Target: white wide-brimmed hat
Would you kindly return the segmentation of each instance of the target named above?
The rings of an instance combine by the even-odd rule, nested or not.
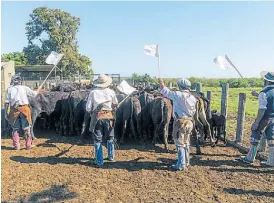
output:
[[[101,87],[105,88],[109,86],[110,86],[110,85],[112,82],[112,78],[104,74],[100,74],[98,78],[93,82],[93,85],[97,87]]]
[[[274,72],[264,71],[262,72],[261,73],[261,77],[265,80],[270,82],[274,82]]]

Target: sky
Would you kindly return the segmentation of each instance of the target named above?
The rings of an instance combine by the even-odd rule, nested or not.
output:
[[[121,74],[121,76],[130,76],[134,73],[141,74],[147,73],[154,77],[158,75],[158,62],[156,57],[144,55],[144,44],[158,44],[160,49],[160,60],[161,78],[198,77],[215,78],[240,77],[234,69],[221,70],[214,64],[213,59],[217,56],[227,54],[231,60],[244,77],[259,77],[262,70],[274,70],[274,2],[2,2],[2,27],[1,45],[2,53],[7,53],[15,51],[22,51],[27,44],[27,38],[25,34],[25,25],[29,20],[29,14],[37,7],[46,6],[53,9],[60,9],[80,18],[81,22],[77,36],[80,53],[88,56],[92,61],[92,67],[95,73]]]

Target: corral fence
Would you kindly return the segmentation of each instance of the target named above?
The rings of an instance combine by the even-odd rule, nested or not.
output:
[[[244,128],[246,120],[245,112],[246,108],[246,102],[247,98],[246,93],[239,93],[238,98],[238,109],[236,127],[235,125],[236,130],[235,139],[233,140],[227,140],[229,145],[238,149],[243,152],[248,152],[249,149],[247,143],[244,143],[244,138],[243,140],[244,132]],[[227,123],[228,113],[228,108],[229,88],[229,83],[225,83],[227,84],[222,84],[221,105],[221,114],[226,117],[226,121]],[[266,157],[264,154],[266,151],[266,140],[264,135],[263,135],[260,142],[259,149],[259,153],[257,154],[257,158],[262,159],[266,159]],[[212,102],[212,92],[213,91],[209,90],[206,95],[207,95],[207,99]],[[202,84],[197,82],[196,87],[196,91],[198,91],[202,92]]]
[[[93,80],[97,79],[100,74],[91,74],[91,75],[87,77],[87,76],[76,75],[71,77],[62,77],[58,76],[54,77],[49,77],[44,84],[42,88],[45,89],[50,89],[60,84],[66,84],[81,83],[90,84]],[[46,77],[28,76],[30,77],[27,76],[23,77],[22,76],[23,84],[32,88],[36,88],[40,86],[40,84],[42,84]],[[121,80],[120,74],[105,74],[112,78],[114,84],[119,84]]]

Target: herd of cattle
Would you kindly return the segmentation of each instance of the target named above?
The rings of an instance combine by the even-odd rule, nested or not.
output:
[[[115,118],[115,123],[114,132],[120,144],[124,143],[126,139],[130,141],[142,143],[152,141],[152,143],[161,142],[165,143],[165,150],[169,149],[168,144],[171,137],[173,121],[172,114],[172,101],[162,96],[156,86],[144,89],[139,88],[138,92],[124,100],[116,111]],[[32,110],[32,117],[33,123],[42,118],[45,121],[43,126],[52,129],[58,134],[62,136],[82,136],[86,138],[90,137],[89,127],[91,120],[89,113],[85,112],[85,107],[88,96],[92,86],[87,86],[84,88],[77,88],[68,86],[63,88],[56,87],[50,91],[41,93],[35,98],[29,98],[30,106]],[[196,152],[201,154],[200,144],[205,142],[208,137],[213,147],[218,142],[221,137],[225,140],[225,117],[215,111],[211,111],[210,106],[210,102],[201,93],[191,92],[197,99],[197,110],[194,119],[194,123],[195,127],[193,131],[193,137],[196,143]],[[127,96],[113,87],[116,93],[119,103]],[[35,125],[32,125],[31,132],[34,138],[35,137],[33,129]],[[2,124],[3,125],[3,117]]]

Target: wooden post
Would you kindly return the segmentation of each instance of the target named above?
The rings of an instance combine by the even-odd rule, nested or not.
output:
[[[50,82],[46,82],[46,86],[49,91],[50,88]]]
[[[202,83],[197,83],[196,86],[196,92],[202,92]]]
[[[222,91],[221,106],[221,114],[225,116],[227,118],[228,101],[229,83],[228,82],[227,84],[223,84],[222,87]]]
[[[244,93],[240,93],[239,96],[238,113],[236,135],[236,142],[242,142],[242,138],[244,133],[244,129],[245,113],[246,96],[246,94]]]
[[[169,88],[170,88],[174,87],[172,86],[172,82],[169,82]]]

